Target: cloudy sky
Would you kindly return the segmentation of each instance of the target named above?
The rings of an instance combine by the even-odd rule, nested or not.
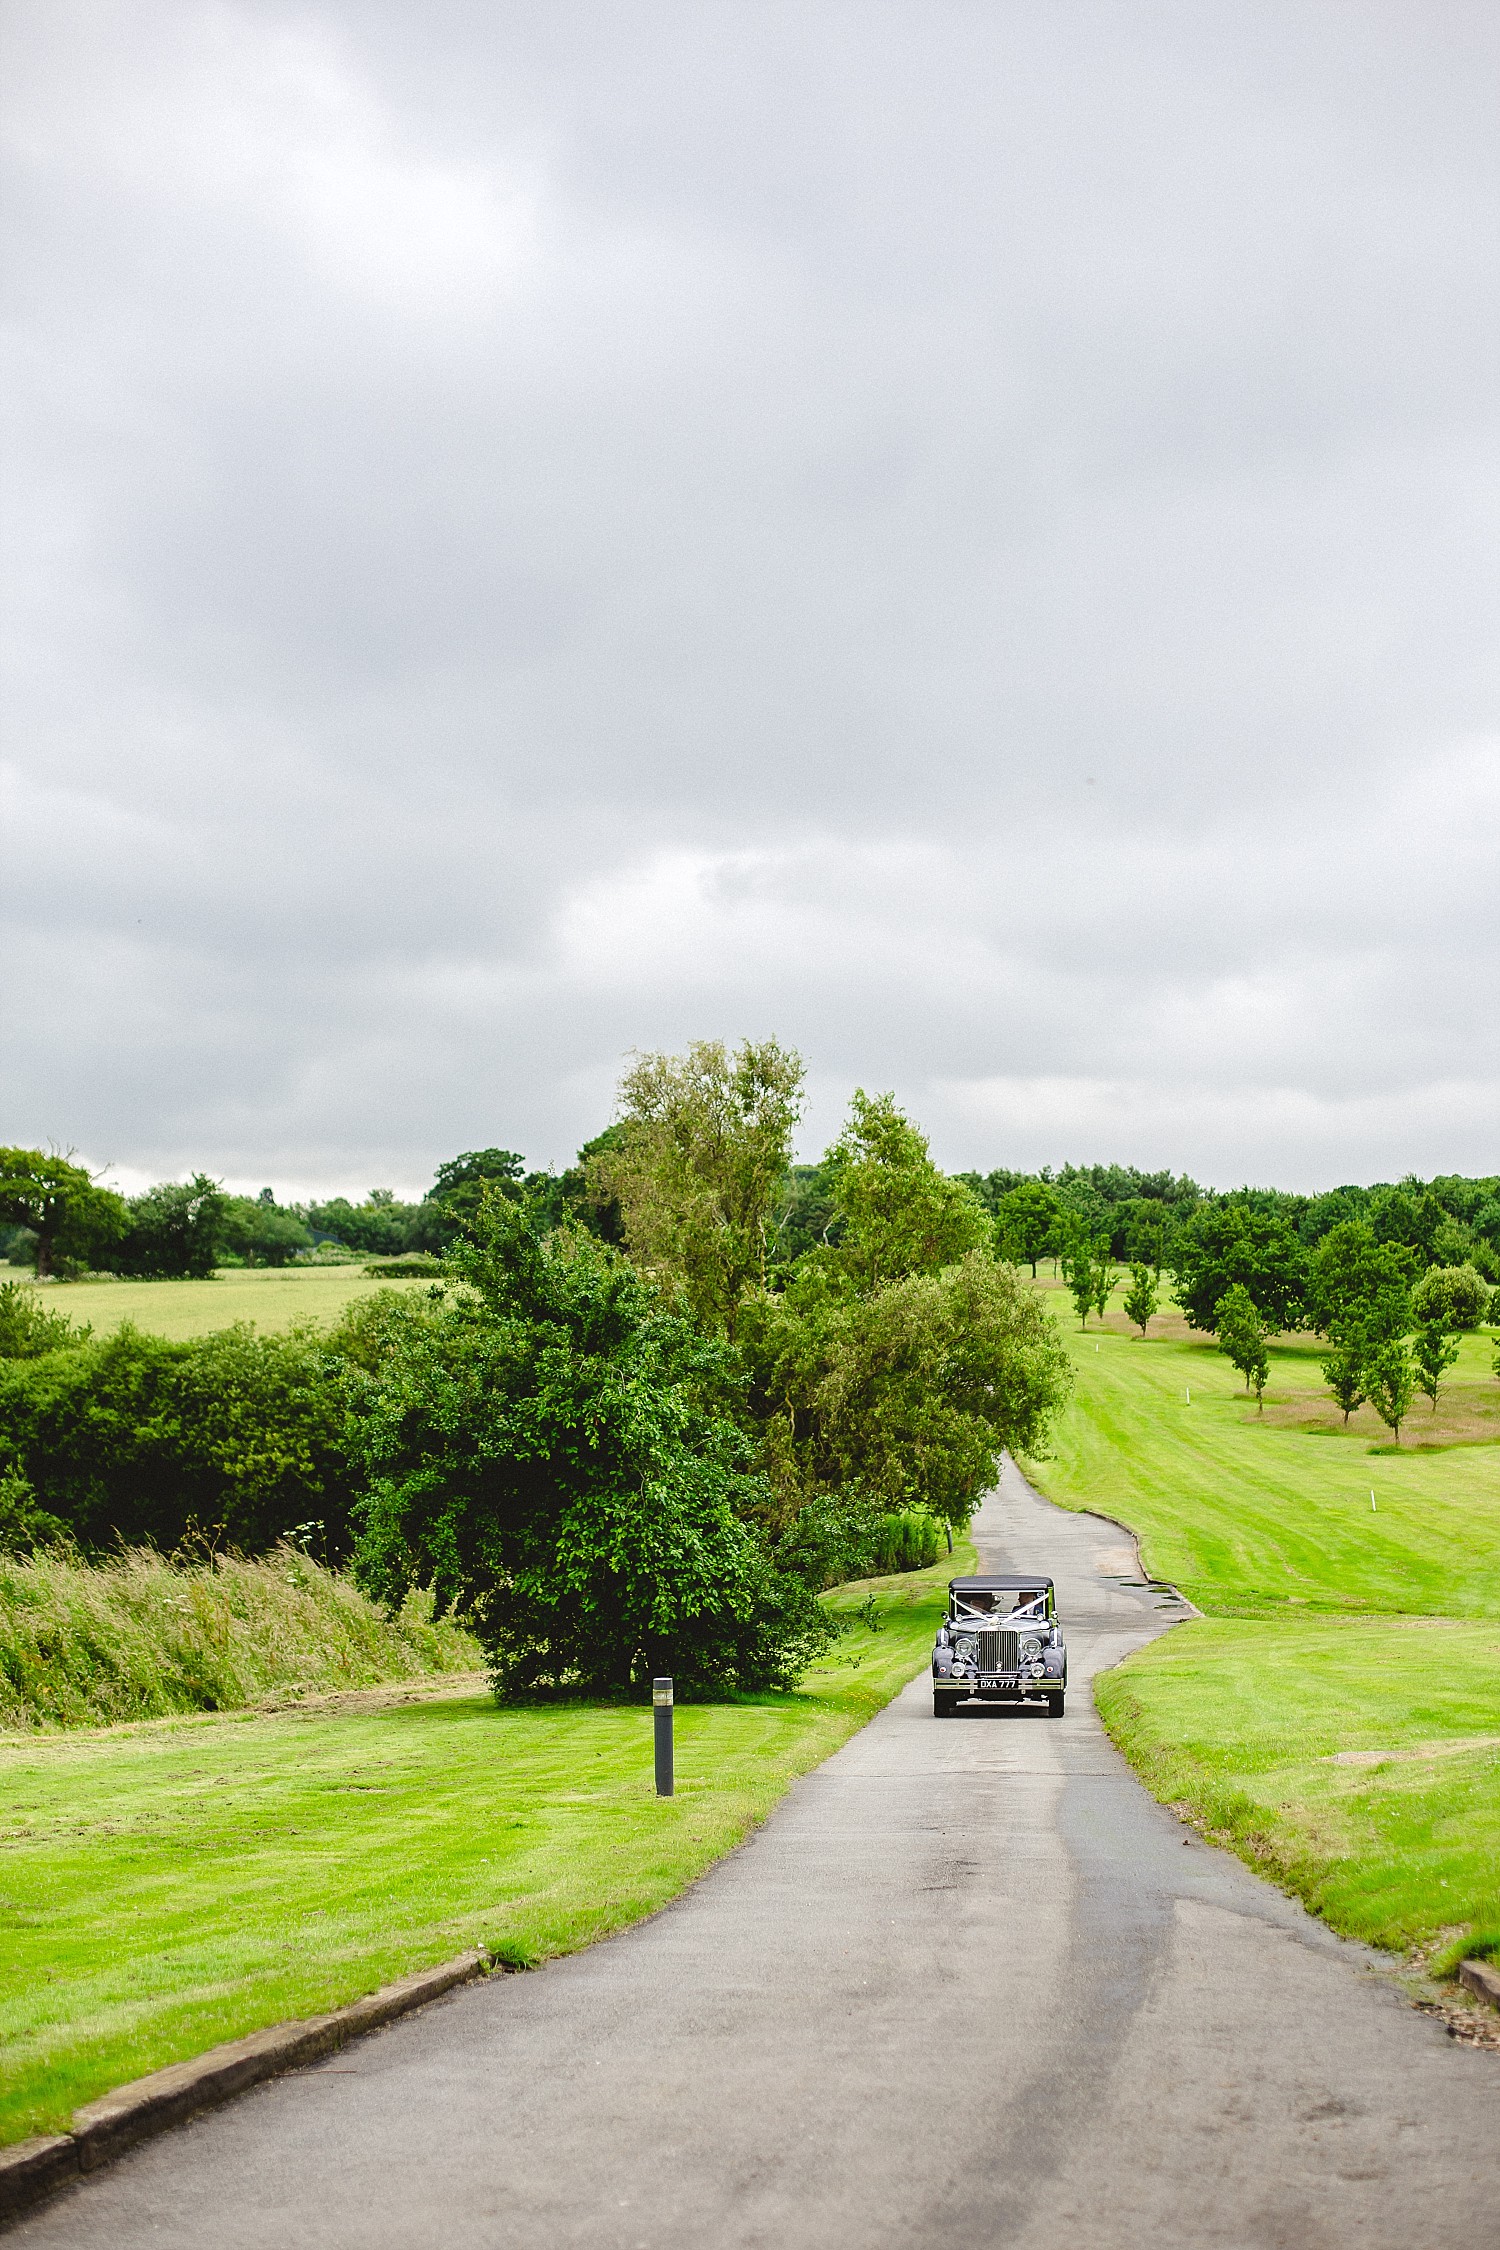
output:
[[[8,269],[3,1140],[72,1146],[127,1185],[200,1166],[250,1187],[421,1187],[442,1155],[495,1141],[558,1162],[604,1122],[625,1050],[776,1032],[810,1062],[809,1152],[831,1136],[851,1087],[896,1088],[952,1166],[1116,1159],[1304,1187],[1437,1169],[1500,1170],[1500,15],[1489,0],[767,2],[7,0],[3,62]]]

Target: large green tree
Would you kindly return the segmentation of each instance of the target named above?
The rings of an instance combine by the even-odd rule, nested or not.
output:
[[[220,1255],[253,1266],[282,1267],[313,1244],[313,1232],[298,1212],[277,1205],[273,1191],[267,1188],[256,1197],[234,1196],[224,1198],[219,1220],[218,1247]]]
[[[1438,1322],[1456,1332],[1472,1332],[1484,1321],[1491,1304],[1491,1290],[1473,1265],[1461,1264],[1453,1267],[1433,1267],[1420,1277],[1412,1291],[1413,1316],[1420,1322]]]
[[[1338,1222],[1323,1236],[1309,1261],[1307,1287],[1308,1310],[1317,1329],[1329,1335],[1339,1323],[1359,1316],[1360,1308],[1378,1299],[1385,1300],[1408,1296],[1418,1264],[1413,1251],[1404,1245],[1379,1239],[1368,1221],[1354,1220]]]
[[[944,1174],[933,1162],[925,1136],[903,1115],[890,1094],[871,1097],[859,1089],[851,1101],[848,1123],[823,1160],[831,1200],[841,1222],[841,1236],[831,1256],[858,1289],[867,1292],[908,1274],[937,1272],[992,1241],[991,1223],[979,1199],[962,1181]]]
[[[719,1403],[734,1384],[728,1347],[667,1306],[659,1289],[608,1247],[575,1229],[545,1231],[535,1214],[498,1196],[481,1206],[452,1262],[467,1286],[438,1316],[391,1321],[382,1351],[355,1391],[358,1445],[373,1484],[355,1565],[365,1586],[394,1603],[413,1586],[433,1586],[440,1606],[468,1618],[486,1650],[497,1691],[638,1689],[661,1671],[700,1691],[790,1685],[833,1629],[803,1580],[776,1568],[758,1524],[769,1512],[750,1441]]]
[[[1282,1213],[1236,1197],[1201,1205],[1179,1224],[1172,1246],[1171,1263],[1178,1302],[1192,1326],[1209,1334],[1216,1331],[1216,1308],[1232,1287],[1242,1287],[1271,1334],[1297,1329],[1307,1323],[1305,1254],[1292,1222]]]
[[[125,1199],[98,1184],[87,1170],[66,1157],[34,1149],[4,1147],[0,1149],[0,1221],[29,1230],[35,1239],[36,1270],[40,1278],[49,1278],[61,1268],[80,1270],[103,1262],[127,1227]]]
[[[227,1199],[217,1183],[201,1172],[185,1182],[163,1182],[129,1200],[127,1229],[115,1258],[121,1271],[142,1277],[205,1278],[214,1273]]]
[[[494,1147],[464,1153],[439,1165],[434,1179],[404,1246],[443,1251],[469,1234],[487,1203],[496,1196],[518,1201],[524,1197],[524,1159],[515,1151]]]
[[[767,1281],[777,1208],[791,1160],[792,1135],[801,1112],[804,1065],[797,1053],[768,1040],[744,1043],[731,1055],[721,1041],[696,1041],[684,1055],[641,1054],[623,1077],[619,1095],[621,1132],[590,1161],[589,1178],[600,1203],[617,1203],[631,1259],[675,1295],[704,1328],[733,1335],[744,1298]]]
[[[1056,1250],[1059,1207],[1054,1189],[1040,1180],[1025,1180],[1001,1197],[995,1209],[996,1242],[1002,1256],[1029,1265],[1034,1279],[1041,1259]]]
[[[783,1293],[751,1301],[740,1337],[752,1378],[751,1404],[783,1524],[818,1495],[857,1493],[893,1510],[921,1503],[952,1524],[962,1525],[996,1478],[1002,1451],[1039,1453],[1070,1386],[1067,1356],[1040,1301],[1012,1267],[976,1248],[940,1272],[909,1272],[868,1292],[858,1291],[838,1267],[809,1258]]]

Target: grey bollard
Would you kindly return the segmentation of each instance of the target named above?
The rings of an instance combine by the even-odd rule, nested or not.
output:
[[[674,1793],[673,1698],[673,1679],[668,1676],[653,1678],[653,1695],[655,1767],[655,1789],[659,1796],[672,1797]]]

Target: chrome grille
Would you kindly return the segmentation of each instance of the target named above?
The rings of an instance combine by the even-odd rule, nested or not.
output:
[[[987,1629],[978,1634],[978,1671],[983,1676],[1014,1676],[1018,1670],[1018,1634],[1015,1630]]]

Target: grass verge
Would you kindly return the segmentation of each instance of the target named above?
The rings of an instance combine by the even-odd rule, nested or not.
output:
[[[1096,1699],[1106,1726],[1154,1791],[1346,1934],[1387,1949],[1421,1953],[1440,1974],[1469,1952],[1500,1952],[1500,1624],[1414,1619],[1369,1626],[1325,1621],[1267,1626],[1241,1619],[1187,1623],[1096,1681]]]
[[[1344,1428],[1317,1393],[1317,1339],[1283,1339],[1273,1353],[1266,1415],[1258,1416],[1224,1357],[1173,1319],[1142,1344],[1117,1311],[1082,1334],[1053,1292],[1078,1384],[1051,1458],[1027,1471],[1055,1503],[1117,1516],[1139,1532],[1148,1569],[1177,1583],[1204,1613],[1096,1680],[1096,1700],[1108,1729],[1153,1791],[1348,1935],[1412,1956],[1441,1976],[1466,1953],[1500,1951],[1500,1448],[1491,1443],[1389,1446],[1389,1433]],[[1470,1337],[1455,1379],[1479,1382],[1493,1345]],[[1409,1426],[1425,1439],[1434,1423],[1422,1401]]]
[[[286,1713],[196,1717],[65,1736],[0,1738],[0,2141],[66,2127],[74,2108],[114,2085],[264,2025],[341,2006],[386,1981],[480,1942],[515,1965],[532,1965],[617,1931],[664,1905],[762,1820],[792,1780],[836,1750],[923,1666],[949,1574],[973,1565],[970,1549],[922,1573],[840,1589],[828,1600],[852,1618],[869,1599],[869,1612],[797,1691],[677,1710],[677,1797],[653,1796],[649,1709],[585,1704],[501,1709],[478,1687],[379,1692]]]

